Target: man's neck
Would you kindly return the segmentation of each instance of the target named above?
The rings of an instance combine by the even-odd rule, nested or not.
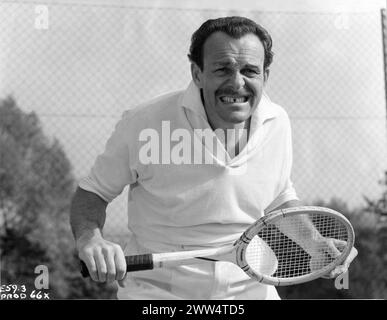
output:
[[[227,128],[222,127],[215,128],[215,133],[220,141],[224,146],[227,152],[231,158],[238,155],[246,145],[248,141],[249,136],[250,122],[250,118],[242,124],[238,124]]]

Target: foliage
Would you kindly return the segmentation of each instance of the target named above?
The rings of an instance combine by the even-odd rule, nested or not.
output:
[[[34,112],[26,114],[17,106],[15,100],[10,97],[0,102],[0,232],[2,284],[20,284],[34,290],[35,267],[42,264],[47,266],[49,271],[49,289],[50,297],[59,299],[72,298],[112,298],[114,287],[96,284],[82,279],[79,274],[77,258],[74,251],[74,244],[68,222],[71,197],[74,191],[75,185],[71,170],[71,165],[57,139],[50,140],[44,133],[38,118]]]

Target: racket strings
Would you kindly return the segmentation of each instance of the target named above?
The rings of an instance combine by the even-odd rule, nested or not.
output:
[[[332,216],[309,213],[286,217],[277,222],[268,224],[262,229],[258,233],[250,242],[246,251],[246,260],[249,265],[256,273],[279,278],[289,278],[301,276],[317,272],[334,262],[344,249],[348,238],[347,229],[341,221]]]

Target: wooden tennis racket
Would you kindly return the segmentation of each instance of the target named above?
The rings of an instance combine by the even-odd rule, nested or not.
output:
[[[205,263],[209,261],[228,261],[236,264],[252,278],[262,283],[277,286],[293,285],[310,281],[326,275],[344,262],[353,248],[355,236],[350,222],[340,213],[328,208],[312,206],[304,206],[278,210],[270,213],[258,220],[248,228],[234,244],[217,248],[199,250],[135,255],[126,257],[127,268],[128,272],[182,265]],[[90,276],[85,263],[81,260],[81,272],[84,277]]]

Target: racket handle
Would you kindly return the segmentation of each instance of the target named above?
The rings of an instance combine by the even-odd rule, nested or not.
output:
[[[154,268],[152,254],[144,254],[140,255],[126,256],[125,258],[127,266],[127,272],[137,271],[144,270],[150,270]]]
[[[126,256],[125,258],[127,266],[127,272],[139,271],[144,270],[150,270],[154,268],[153,263],[152,254],[142,254],[144,255],[140,255]],[[83,261],[80,261],[81,267],[81,275],[85,278],[90,276],[88,269],[86,265]]]

